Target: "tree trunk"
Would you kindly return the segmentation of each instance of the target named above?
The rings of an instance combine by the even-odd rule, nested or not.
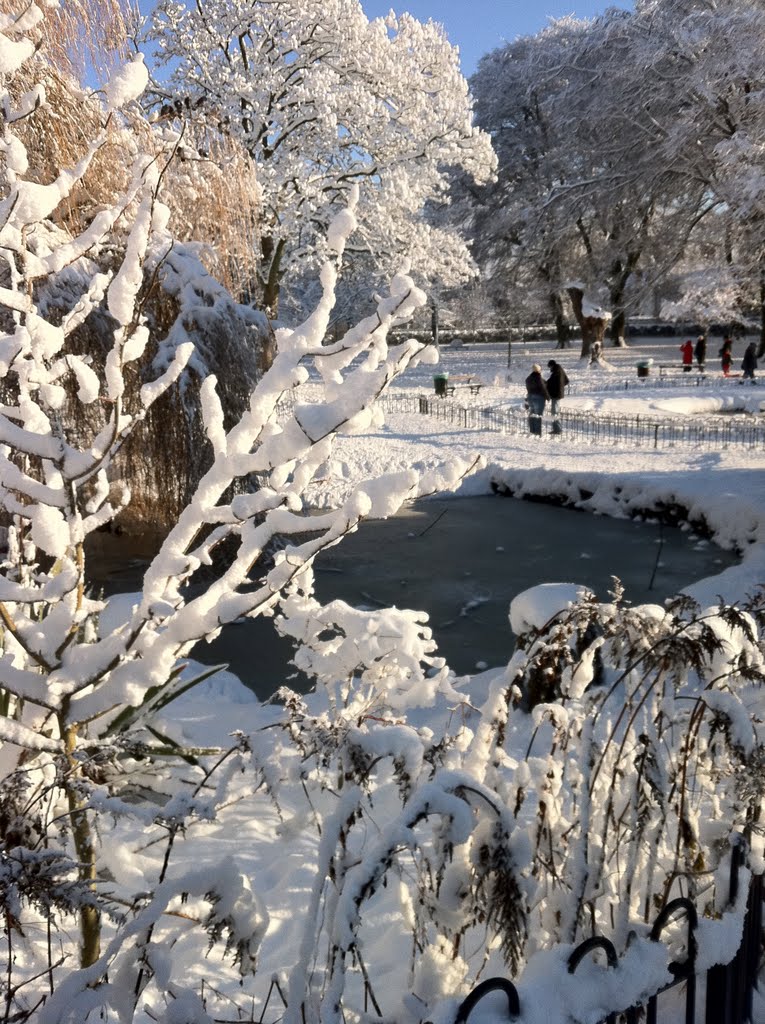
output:
[[[263,260],[263,267],[267,269],[267,276],[260,279],[263,291],[260,307],[271,320],[276,319],[278,314],[281,274],[281,262],[285,247],[285,242],[282,238],[278,243],[274,243],[274,239],[270,236],[264,236],[261,241],[261,248]]]
[[[765,264],[761,260],[760,269],[760,285],[759,290],[760,312],[760,335],[757,356],[758,359],[765,357]]]
[[[267,334],[260,336],[256,364],[258,373],[262,377],[272,366],[277,354],[277,344],[273,328],[270,321],[268,321]]]
[[[613,347],[626,347],[626,341],[627,319],[625,310],[617,305],[611,307],[617,309],[611,321],[610,334]]]
[[[93,832],[87,811],[87,803],[77,786],[82,768],[76,757],[77,741],[77,729],[75,725],[67,725],[63,712],[59,724],[64,737],[66,755],[70,770],[64,784],[72,833],[78,864],[79,879],[87,884],[94,894],[94,905],[81,906],[79,914],[80,926],[80,968],[91,967],[99,958],[101,950],[101,927],[100,914],[95,903],[97,879],[97,866]]]
[[[278,315],[281,276],[281,262],[285,248],[285,242],[283,238],[275,245],[272,237],[268,236],[261,239],[261,249],[263,260],[263,266],[268,268],[268,273],[266,279],[261,279],[262,293],[260,308],[265,314],[269,321],[269,336],[263,342],[258,354],[258,368],[261,375],[270,369],[276,356],[276,341],[273,330],[270,326],[270,321],[275,320]]]
[[[592,344],[597,341],[602,345],[607,323],[607,318],[603,317],[585,316],[583,312],[583,305],[584,293],[582,289],[575,287],[568,287],[567,292],[571,301],[574,313],[581,330],[582,338],[582,344],[580,358],[587,358],[590,354]]]
[[[614,260],[609,278],[609,296],[612,313],[610,332],[613,347],[626,347],[627,323],[627,316],[624,301],[627,284],[634,271],[635,267],[639,261],[640,250],[627,253],[626,262],[620,259]]]
[[[550,305],[552,309],[555,324],[557,341],[556,349],[564,349],[569,346],[571,337],[571,331],[566,318],[562,297],[559,291],[556,290],[550,293],[549,297]]]
[[[438,308],[435,302],[432,303],[431,322],[431,330],[432,342],[438,349],[439,343],[439,313]]]

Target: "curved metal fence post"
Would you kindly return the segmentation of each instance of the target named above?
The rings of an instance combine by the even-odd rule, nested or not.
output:
[[[707,972],[706,1024],[737,1024],[736,1013],[736,1005],[743,993],[737,994],[735,982],[736,962],[741,958],[741,948],[733,961],[725,965],[716,965]],[[735,904],[738,894],[740,869],[744,861],[746,849],[746,842],[743,836],[737,834],[731,837],[731,862],[729,888],[729,906]]]
[[[750,980],[748,968],[750,932],[752,909],[753,886],[750,881],[747,899],[741,943],[735,957],[728,966],[731,997],[731,1014],[733,1021],[751,1020],[751,1015],[747,1016],[746,1009],[752,995],[750,986],[756,982],[756,977]],[[733,842],[731,870],[730,903],[734,904],[738,898],[740,885],[740,870],[745,864],[749,846],[746,837],[740,833],[731,838]],[[756,947],[759,951],[759,938]]]
[[[745,988],[744,1011],[745,1019],[752,1020],[753,1010],[753,996],[758,977],[763,923],[763,900],[765,896],[762,875],[756,875],[751,879],[745,929],[746,948],[745,959]]]
[[[571,954],[568,960],[568,973],[573,974],[585,956],[594,951],[600,949],[606,953],[608,968],[614,968],[618,966],[618,957],[613,943],[607,938],[600,936],[594,936],[582,942]],[[617,1013],[613,1012],[606,1017],[607,1024],[616,1024]]]
[[[670,971],[676,979],[685,978],[687,987],[685,1020],[686,1024],[695,1024],[696,992],[696,961],[698,950],[696,931],[698,924],[698,915],[696,907],[688,898],[680,897],[669,902],[662,910],[654,922],[650,935],[651,941],[659,941],[661,933],[672,916],[679,911],[684,911],[687,917],[688,926],[687,957],[684,962],[674,962],[669,965]],[[655,1019],[655,1003],[654,1005],[654,1021]]]
[[[583,941],[570,955],[568,961],[568,973],[573,974],[585,956],[594,951],[600,949],[606,953],[607,962],[609,967],[614,967],[618,966],[618,957],[613,943],[608,939],[602,936],[594,936]]]
[[[682,896],[669,902],[662,910],[656,919],[651,930],[650,937],[652,941],[658,941],[662,931],[672,916],[679,911],[684,910],[688,919],[688,955],[686,961],[671,964],[670,969],[675,976],[682,976],[694,972],[697,954],[697,943],[695,933],[698,923],[698,914],[695,906],[690,899]]]
[[[508,1014],[511,1019],[520,1017],[520,1000],[515,986],[505,978],[498,977],[483,981],[476,986],[462,1002],[457,1012],[454,1024],[466,1024],[469,1016],[474,1008],[490,991],[503,991],[507,997],[508,1007]]]

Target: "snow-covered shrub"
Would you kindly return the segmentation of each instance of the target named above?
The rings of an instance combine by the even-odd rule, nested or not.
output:
[[[511,614],[521,645],[503,674],[498,672],[482,700],[474,686],[466,691],[432,657],[428,631],[410,611],[361,612],[336,601],[322,609],[304,595],[286,600],[282,629],[305,643],[294,660],[327,689],[324,704],[285,693],[284,738],[272,755],[284,768],[276,797],[285,807],[302,786],[317,836],[319,857],[299,957],[289,968],[286,1020],[340,1021],[341,1014],[374,1013],[396,1020],[448,1019],[454,996],[479,976],[509,973],[523,982],[528,961],[542,956],[562,1020],[568,1020],[566,951],[593,933],[610,937],[620,951],[643,959],[643,967],[613,998],[616,1010],[666,982],[670,950],[654,951],[647,935],[660,908],[677,895],[689,895],[706,915],[699,966],[733,955],[744,904],[728,907],[728,870],[731,835],[742,832],[752,843],[752,866],[762,869],[762,840],[758,835],[765,747],[757,709],[765,676],[762,640],[764,601],[759,594],[745,611],[727,607],[701,609],[684,600],[668,608],[623,606],[617,581],[612,604],[599,604],[580,587],[556,585],[535,588],[515,600]]]
[[[87,163],[75,177],[66,198],[36,230],[38,245],[53,249],[81,236],[106,209],[119,207],[131,187],[132,168],[138,152],[160,165],[173,248],[148,248],[142,267],[141,310],[150,333],[148,344],[127,375],[124,401],[129,412],[141,407],[138,390],[159,369],[176,339],[193,340],[197,352],[181,375],[179,387],[165,394],[148,410],[148,430],[140,444],[129,437],[116,459],[117,472],[129,482],[133,499],[117,520],[118,531],[140,532],[148,521],[159,534],[175,519],[212,457],[200,423],[199,386],[205,375],[216,374],[227,426],[247,407],[250,391],[271,356],[272,333],[265,317],[239,300],[252,292],[254,271],[246,254],[253,252],[255,211],[260,197],[252,171],[232,141],[203,149],[170,129],[163,119],[149,124],[131,98],[148,75],[141,59],[113,78],[105,93],[122,108],[104,106],[102,92],[82,88],[68,63],[54,62],[47,20],[72,19],[74,4],[65,13],[56,10],[30,29],[38,49],[7,82],[9,104],[36,106],[33,115],[14,121],[14,132],[26,155],[25,181],[39,186],[56,178],[60,169]],[[123,258],[127,237],[123,220],[116,220],[113,230],[55,273],[34,278],[33,296],[41,315],[58,326],[70,311],[96,272],[114,273]],[[107,308],[94,310],[68,333],[65,351],[89,360],[94,371],[102,373],[114,326]],[[108,411],[102,402],[81,403],[64,381],[67,399],[61,414],[85,435],[104,429]],[[92,139],[99,136],[99,146],[90,154]],[[231,295],[219,280],[237,287]],[[7,283],[0,267],[0,284]]]
[[[508,666],[504,686],[516,692],[497,691],[493,719],[481,726],[487,770],[480,774],[484,783],[497,786],[527,824],[530,856],[527,871],[539,881],[532,896],[534,945],[545,945],[551,938],[572,943],[590,929],[612,935],[622,947],[636,921],[647,921],[680,889],[692,898],[725,904],[726,891],[714,894],[713,877],[734,830],[750,832],[758,817],[760,798],[744,794],[743,779],[764,748],[755,708],[765,676],[761,633],[762,595],[745,611],[724,607],[702,610],[684,599],[669,607],[620,605],[618,588],[614,605],[597,605],[588,594],[550,621],[531,628],[523,646]],[[550,675],[546,701],[535,704],[516,741],[517,718],[508,711],[540,669]],[[524,762],[510,780],[493,771],[498,745],[526,748]]]
[[[706,329],[712,324],[724,324],[741,326],[755,331],[757,324],[745,314],[747,281],[744,274],[736,274],[737,269],[726,264],[702,270],[693,270],[677,276],[676,285],[681,297],[674,301],[669,300],[662,302],[661,315],[663,319],[676,322],[700,324]]]

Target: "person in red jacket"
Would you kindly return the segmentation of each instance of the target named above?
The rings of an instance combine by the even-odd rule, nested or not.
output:
[[[722,347],[719,351],[719,355],[721,360],[721,366],[724,376],[729,376],[730,369],[732,362],[732,341],[729,336],[725,336]]]
[[[690,372],[692,369],[694,354],[694,348],[692,340],[686,340],[680,347],[682,354],[683,372]]]

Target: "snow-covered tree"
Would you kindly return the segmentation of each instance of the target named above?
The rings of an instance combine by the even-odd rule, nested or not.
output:
[[[174,247],[159,271],[150,258],[144,265],[140,303],[152,336],[127,384],[126,403],[134,402],[144,373],[151,373],[151,363],[171,349],[178,321],[196,343],[196,355],[181,377],[181,387],[164,395],[148,412],[148,445],[129,439],[119,454],[119,472],[127,478],[133,496],[118,525],[120,529],[164,528],[185,501],[211,455],[197,428],[200,380],[208,371],[216,373],[227,422],[248,403],[250,389],[267,360],[273,337],[265,317],[249,306],[233,300],[228,290],[239,296],[252,279],[252,259],[245,255],[253,246],[255,192],[250,162],[232,140],[221,140],[224,148],[203,158],[166,125],[148,125],[136,103],[128,103],[118,115],[104,109],[101,91],[83,87],[50,40],[60,26],[62,12],[55,8],[38,27],[37,50],[8,84],[11,102],[31,92],[43,99],[33,115],[15,122],[14,130],[27,155],[26,181],[42,185],[56,178],[61,168],[77,165],[88,155],[94,136],[103,139],[44,228],[58,244],[82,234],[104,209],[119,206],[131,185],[132,169],[138,149],[160,161]],[[112,232],[59,274],[35,281],[36,304],[53,320],[69,311],[96,269],[108,274],[122,259],[127,236],[121,219]],[[113,329],[108,313],[98,310],[74,327],[68,343],[102,371]],[[105,425],[107,408],[103,403],[78,404],[69,388],[64,412],[80,429],[97,432]],[[187,287],[190,274],[196,287]],[[135,70],[146,73],[140,61]]]
[[[569,331],[564,301],[564,288],[581,248],[575,224],[561,208],[548,200],[554,187],[567,179],[569,164],[564,142],[571,125],[556,119],[545,103],[546,93],[555,91],[565,62],[556,44],[564,45],[561,23],[555,36],[544,32],[537,36],[521,38],[484,56],[470,83],[476,98],[476,119],[491,136],[498,160],[497,182],[478,189],[462,181],[459,193],[472,212],[472,251],[500,307],[526,301],[545,310],[543,317],[554,321],[560,347],[568,343]],[[582,32],[582,22],[566,22],[573,32]]]
[[[703,269],[696,258],[712,236],[724,236],[705,258],[711,281],[725,262],[727,276],[738,284],[741,320],[747,306],[757,302],[762,244],[762,196],[757,154],[765,139],[765,129],[758,106],[750,97],[761,89],[764,62],[755,40],[763,28],[761,7],[732,0],[713,5],[700,0],[649,0],[637,3],[633,12],[597,19],[588,42],[596,56],[605,55],[591,91],[597,97],[591,137],[607,161],[593,178],[600,205],[623,211],[618,221],[610,214],[609,244],[618,243],[625,223],[625,201],[643,227],[631,233],[630,250],[637,258],[619,262],[622,270],[646,265],[651,280],[659,280],[685,261],[684,271]],[[619,275],[610,274],[613,314],[619,314],[612,290]],[[620,176],[613,187],[611,173]],[[697,273],[688,281],[699,282]],[[710,296],[709,309],[717,302]]]
[[[520,39],[484,57],[473,80],[479,124],[492,134],[499,160],[499,184],[486,187],[477,202],[474,253],[485,272],[503,278],[511,271],[508,285],[546,291],[562,345],[566,339],[563,291],[569,279],[581,280],[598,303],[610,308],[613,343],[621,343],[626,332],[626,300],[635,272],[655,244],[656,231],[667,232],[666,175],[657,167],[649,174],[639,173],[643,163],[634,157],[635,135],[626,122],[640,85],[635,82],[639,33],[632,14],[614,9],[596,20],[559,19],[535,37]]]
[[[727,325],[750,328],[754,325],[744,319],[742,312],[742,289],[735,280],[729,266],[724,263],[720,266],[707,268],[694,272],[690,271],[680,277],[677,285],[682,297],[678,299],[662,302],[661,315],[664,320],[699,324],[706,332],[713,325]]]
[[[702,270],[708,270],[711,289],[722,264],[726,265],[725,275],[738,291],[738,308],[728,320],[743,320],[750,311],[765,325],[763,278],[765,243],[765,204],[761,168],[765,129],[759,97],[765,80],[765,65],[757,40],[765,28],[762,5],[729,0],[713,5],[697,0],[645,0],[636,5],[635,17],[648,29],[643,55],[645,76],[657,85],[655,101],[636,114],[651,157],[670,170],[678,197],[702,187],[704,201],[688,239],[691,258],[689,284],[696,290]],[[717,236],[716,248],[703,259],[694,258],[705,246],[708,236]],[[719,299],[712,294],[706,304],[711,312]],[[678,258],[686,255],[686,246],[678,247]],[[710,227],[709,211],[714,211],[714,225]]]
[[[582,280],[595,301],[611,310],[613,339],[625,336],[625,315],[688,257],[684,270],[701,270],[694,258],[708,235],[723,232],[724,241],[710,258],[728,263],[740,290],[742,310],[759,302],[762,238],[761,187],[758,156],[765,137],[757,96],[762,86],[762,58],[756,42],[763,28],[761,7],[733,0],[713,5],[700,0],[644,0],[631,11],[612,10],[589,22],[561,18],[536,36],[511,43],[484,58],[472,82],[479,124],[492,134],[499,160],[498,184],[485,189],[476,202],[474,253],[484,271],[499,278],[511,271],[510,286],[526,281],[547,288],[556,303],[565,280]]]
[[[428,223],[426,203],[446,197],[449,167],[459,168],[480,181],[492,175],[495,161],[488,137],[473,126],[467,85],[459,70],[458,54],[436,23],[423,24],[407,14],[368,21],[358,0],[273,0],[253,3],[242,0],[203,0],[190,8],[176,2],[160,3],[154,15],[154,36],[168,65],[169,81],[155,87],[164,117],[187,114],[205,122],[210,132],[228,132],[241,140],[256,165],[261,191],[261,307],[275,312],[282,281],[295,269],[320,257],[328,218],[345,202],[351,186],[360,183],[359,230],[350,248],[373,254],[379,274],[388,275],[404,254],[426,278],[455,283],[473,273],[465,242],[455,231]]]
[[[214,636],[225,622],[270,610],[288,582],[308,572],[316,552],[340,539],[365,514],[388,514],[403,500],[435,486],[414,473],[355,491],[342,508],[317,518],[302,514],[301,490],[328,456],[336,433],[357,430],[372,421],[374,399],[423,347],[413,342],[388,353],[385,337],[392,323],[408,316],[426,297],[402,274],[374,313],[331,347],[321,346],[332,307],[338,262],[355,223],[352,203],[330,226],[321,302],[307,323],[281,334],[274,364],[251,395],[247,410],[230,426],[225,423],[214,376],[208,375],[200,388],[205,431],[213,452],[213,461],[146,574],[144,594],[124,625],[106,631],[98,629],[103,603],[91,597],[87,552],[90,534],[111,522],[130,498],[129,488],[115,474],[117,454],[133,435],[140,435],[155,404],[172,388],[195,355],[183,317],[177,319],[137,389],[127,386],[149,342],[144,278],[164,277],[183,305],[199,294],[215,302],[200,265],[176,246],[167,228],[169,210],[158,197],[170,154],[135,146],[127,191],[72,237],[55,228],[54,219],[110,136],[104,125],[79,161],[46,185],[27,178],[29,160],[17,126],[35,113],[43,94],[39,87],[15,99],[11,85],[20,66],[31,57],[44,10],[32,3],[20,18],[2,17],[1,74],[6,119],[2,141],[2,302],[0,446],[0,496],[7,526],[0,601],[4,640],[0,663],[3,818],[6,822],[3,871],[36,873],[35,888],[7,890],[7,913],[19,914],[26,903],[50,912],[80,914],[80,962],[94,982],[103,977],[136,929],[130,927],[102,950],[97,841],[91,817],[99,783],[116,796],[127,783],[131,761],[153,756],[151,730],[140,740],[137,731],[186,684],[179,682],[178,660],[198,639]],[[105,87],[104,121],[120,118],[120,108],[134,101],[147,83],[145,67],[140,59],[116,72]],[[279,402],[306,378],[310,358],[326,381],[324,399],[279,420]],[[76,348],[77,329],[93,316],[108,317],[112,327],[104,360],[99,364]],[[139,929],[145,940],[132,948],[136,998],[151,973],[143,951],[153,929],[151,908]],[[225,542],[229,556],[224,572],[199,592],[186,587]],[[82,406],[103,405],[108,412],[101,428],[90,431],[70,415],[70,396]],[[106,272],[86,256],[108,247],[116,232],[121,238]],[[66,309],[37,301],[62,281]],[[260,489],[231,498],[232,482],[258,478]],[[274,557],[274,540],[309,534]]]

